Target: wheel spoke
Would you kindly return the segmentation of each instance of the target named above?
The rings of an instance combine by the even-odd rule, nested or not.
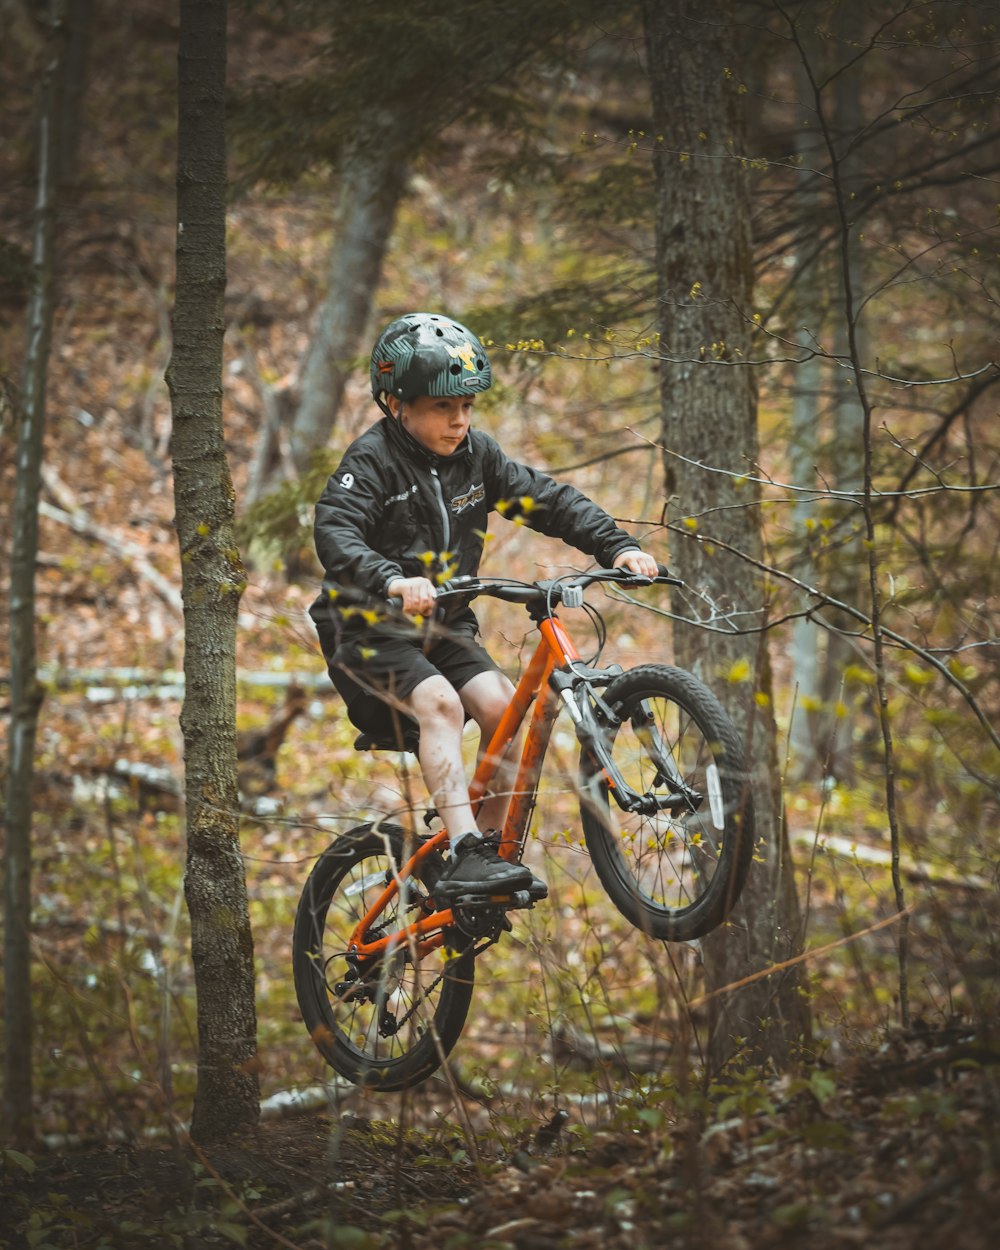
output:
[[[373,835],[364,826],[357,837],[334,844],[314,869],[300,903],[294,942],[296,988],[303,1017],[325,1059],[348,1079],[389,1089],[402,1088],[423,1079],[441,1062],[435,1032],[446,1054],[460,1033],[472,994],[472,955],[462,952],[455,961],[443,947],[418,960],[408,943],[388,948],[375,962],[359,963],[349,955],[349,945],[357,926],[398,873],[403,843],[401,832]],[[367,938],[387,937],[423,914],[424,890],[415,881],[385,909]]]
[[[645,814],[609,810],[607,787],[591,761],[588,791],[582,807],[585,834],[601,880],[616,904],[635,925],[659,937],[696,937],[722,920],[734,901],[730,878],[740,887],[749,861],[749,843],[744,847],[741,830],[751,809],[739,774],[743,756],[737,735],[714,697],[689,674],[664,666],[648,666],[623,675],[608,687],[605,701],[617,710],[617,722],[607,733],[613,763],[632,792],[649,799]],[[589,761],[583,760],[586,782]]]

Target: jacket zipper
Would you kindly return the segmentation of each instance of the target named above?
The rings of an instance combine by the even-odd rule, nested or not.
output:
[[[442,519],[444,540],[442,551],[446,552],[451,550],[451,530],[449,514],[446,505],[438,471],[435,467],[430,467],[430,473],[434,483],[437,499]]]

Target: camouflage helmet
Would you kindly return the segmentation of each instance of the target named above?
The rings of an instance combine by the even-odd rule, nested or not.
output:
[[[371,357],[370,375],[373,396],[383,411],[391,415],[383,397],[392,394],[404,402],[426,395],[437,397],[470,395],[488,390],[492,384],[492,370],[485,350],[479,339],[466,327],[444,315],[418,312],[406,314],[390,323],[377,338]]]

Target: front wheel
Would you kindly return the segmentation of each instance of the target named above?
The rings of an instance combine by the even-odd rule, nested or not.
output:
[[[350,936],[404,864],[404,833],[397,825],[363,825],[338,838],[320,857],[307,880],[298,905],[293,936],[293,968],[296,993],[303,1020],[323,1058],[346,1080],[388,1092],[414,1086],[436,1070],[459,1038],[471,1003],[475,958],[469,940],[456,930],[448,932],[446,944],[421,958],[405,941],[375,962],[360,966],[349,958]],[[408,877],[368,934],[374,940],[418,920],[428,909],[426,883]],[[425,863],[425,875],[442,869],[438,856]]]
[[[602,698],[614,717],[604,728],[605,748],[631,791],[643,800],[643,813],[621,810],[614,802],[607,774],[592,752],[585,749],[581,761],[582,789],[581,814],[586,842],[599,879],[614,904],[635,927],[656,938],[683,941],[701,937],[722,923],[737,901],[749,871],[754,839],[753,803],[742,743],[735,727],[715,696],[691,674],[671,666],[645,665],[626,672],[609,684]]]

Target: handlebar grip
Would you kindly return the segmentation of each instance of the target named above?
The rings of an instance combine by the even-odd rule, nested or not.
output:
[[[441,583],[436,588],[436,598],[439,599],[446,596],[464,593],[471,593],[478,585],[479,581],[477,577],[469,575],[459,575]],[[388,606],[395,610],[401,610],[403,605],[402,596],[390,595],[385,597]]]

